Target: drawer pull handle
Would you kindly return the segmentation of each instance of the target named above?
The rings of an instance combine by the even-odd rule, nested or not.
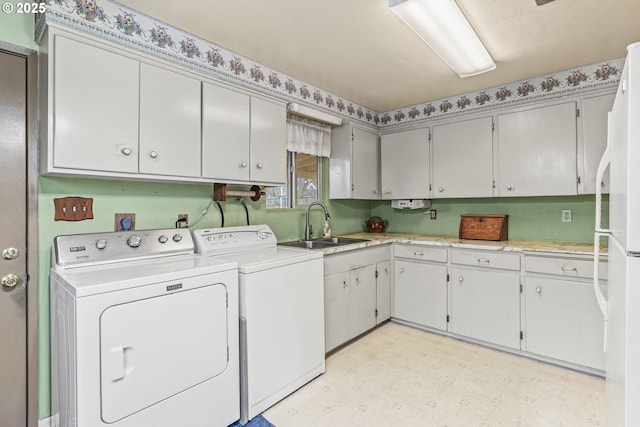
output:
[[[480,264],[484,263],[489,264],[490,262],[490,260],[488,259],[484,259],[478,258],[477,260],[478,264]]]
[[[423,257],[424,255],[424,253],[422,252],[414,252],[413,255],[416,256]]]
[[[577,269],[578,268],[574,267],[561,266],[561,270],[564,272],[569,271],[573,271],[577,273]]]

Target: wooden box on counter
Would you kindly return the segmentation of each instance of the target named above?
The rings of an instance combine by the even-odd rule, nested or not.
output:
[[[508,239],[508,215],[495,215],[463,214],[460,221],[459,234],[459,239],[470,239],[481,240],[502,241]]]

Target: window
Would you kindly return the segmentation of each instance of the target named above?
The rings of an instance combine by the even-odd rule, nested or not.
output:
[[[331,127],[325,123],[321,123],[311,119],[294,115],[287,114],[287,182],[285,186],[267,188],[266,208],[292,208],[298,206],[304,206],[321,199],[321,182],[322,158],[330,156],[331,140]]]
[[[267,208],[292,208],[298,206],[305,206],[312,202],[321,200],[321,173],[322,157],[304,153],[288,152],[287,153],[287,185],[279,187],[270,187],[266,189],[266,200]]]

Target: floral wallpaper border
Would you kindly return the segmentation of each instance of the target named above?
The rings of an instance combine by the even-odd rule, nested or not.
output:
[[[382,129],[405,126],[422,121],[481,110],[601,90],[617,86],[624,62],[624,58],[585,66],[472,92],[422,103],[387,112],[377,112],[318,88],[202,39],[122,5],[112,0],[47,0],[47,10],[37,25],[43,25],[44,20],[55,22],[211,75],[222,80],[265,93],[287,101],[299,103],[364,124]]]

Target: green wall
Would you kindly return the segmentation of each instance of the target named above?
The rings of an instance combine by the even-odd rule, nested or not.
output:
[[[454,236],[458,235],[461,214],[508,214],[508,235],[511,240],[531,240],[592,243],[595,223],[595,195],[588,196],[554,197],[459,199],[447,199],[433,200],[431,208],[437,211],[437,219],[431,221],[428,210],[400,210],[392,209],[389,202],[372,202],[372,213],[389,221],[388,232],[407,232]],[[569,208],[572,212],[572,223],[561,223],[561,212]],[[603,199],[603,221],[608,222],[608,199],[605,195]]]
[[[3,1],[2,4],[11,3],[14,7],[11,13],[0,12],[0,41],[6,42],[35,50],[38,48],[34,40],[35,17],[31,14],[17,14],[15,5],[19,2],[13,1]]]

